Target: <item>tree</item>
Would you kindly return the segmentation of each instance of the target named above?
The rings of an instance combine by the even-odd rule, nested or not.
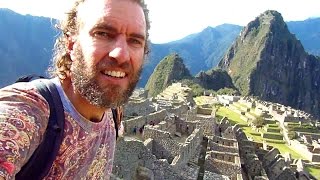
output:
[[[264,126],[265,122],[264,118],[261,116],[257,117],[256,119],[252,120],[252,123],[255,127],[260,128]]]

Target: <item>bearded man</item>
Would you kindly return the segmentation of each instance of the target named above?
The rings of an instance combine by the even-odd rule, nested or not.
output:
[[[40,179],[109,179],[112,169],[116,136],[111,108],[116,108],[126,103],[136,85],[140,75],[145,55],[149,52],[147,43],[149,26],[148,11],[143,0],[77,0],[72,8],[67,14],[66,18],[57,26],[62,32],[56,43],[53,65],[50,71],[53,76],[52,80],[58,92],[63,106],[65,116],[62,142],[50,168]],[[28,161],[42,141],[47,127],[50,114],[50,108],[48,102],[39,92],[32,82],[26,83],[15,83],[0,90],[0,179],[14,179],[21,169]]]

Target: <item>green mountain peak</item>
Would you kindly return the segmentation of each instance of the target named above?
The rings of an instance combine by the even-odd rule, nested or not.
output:
[[[219,64],[222,69],[226,70],[231,77],[234,84],[242,95],[248,95],[257,96],[264,100],[275,102],[301,109],[320,117],[319,109],[320,89],[317,85],[320,85],[320,60],[315,57],[306,53],[300,41],[296,39],[295,35],[291,34],[280,13],[274,11],[268,10],[244,27],[239,36],[229,50],[222,59]]]
[[[150,77],[145,87],[146,90],[148,90],[148,96],[155,96],[161,92],[167,87],[175,81],[179,81],[178,80],[191,78],[191,75],[189,71],[185,66],[181,57],[176,53],[173,53],[163,58],[160,62],[156,67],[154,71]]]

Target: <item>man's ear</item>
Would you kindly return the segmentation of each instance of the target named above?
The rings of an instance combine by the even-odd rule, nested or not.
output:
[[[68,40],[67,43],[68,52],[70,56],[71,61],[73,61],[74,57],[74,50],[75,38],[73,36],[69,36],[67,40]]]
[[[73,50],[73,46],[75,42],[75,38],[74,38],[71,36],[70,35],[67,39],[67,47],[69,52],[71,52]]]

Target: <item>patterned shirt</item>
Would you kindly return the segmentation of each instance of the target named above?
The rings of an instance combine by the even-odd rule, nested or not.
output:
[[[86,119],[77,112],[74,107],[65,94],[58,79],[52,79],[56,85],[64,107],[65,112],[65,121],[64,138],[54,163],[45,179],[61,179],[65,180],[72,179],[109,179],[112,169],[115,145],[115,130],[111,110],[106,111],[101,122],[95,123]],[[0,175],[6,179],[14,179],[15,175],[28,160],[43,138],[44,133],[48,122],[49,112],[48,102],[41,96],[32,83],[17,83],[0,89]]]

